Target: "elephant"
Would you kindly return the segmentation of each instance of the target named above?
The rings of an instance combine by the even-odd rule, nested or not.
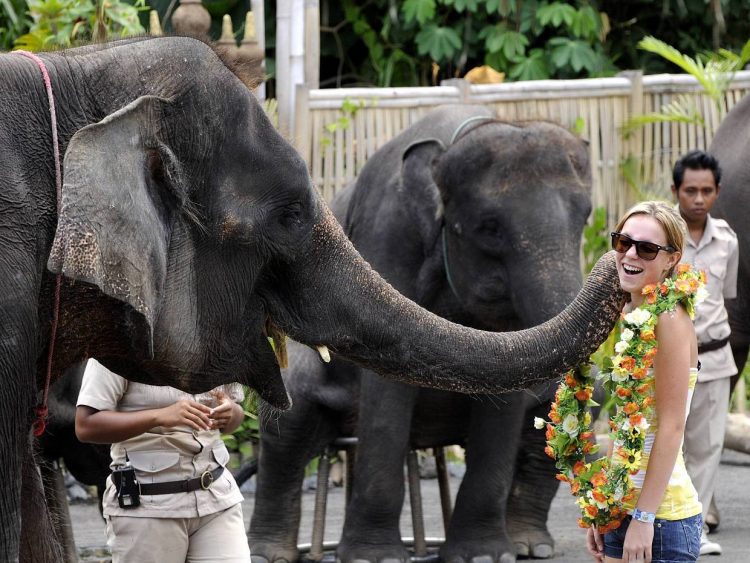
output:
[[[737,234],[739,245],[739,260],[737,278],[737,298],[725,302],[731,328],[730,342],[736,364],[741,372],[747,360],[750,347],[750,231],[747,227],[748,206],[750,201],[750,171],[746,162],[750,155],[750,141],[746,132],[750,122],[750,96],[745,95],[724,118],[715,134],[709,150],[719,161],[722,173],[720,194],[712,210],[712,215],[726,220]]]
[[[171,386],[197,394],[232,380],[252,386],[273,409],[287,409],[291,402],[280,373],[281,347],[270,346],[269,337],[282,343],[284,334],[303,344],[328,349],[383,374],[408,383],[471,393],[493,393],[519,388],[553,377],[587,357],[610,331],[624,302],[611,256],[602,260],[596,274],[564,312],[539,327],[510,333],[495,333],[463,327],[429,313],[393,289],[357,253],[311,182],[304,160],[273,126],[238,69],[230,68],[207,43],[185,37],[140,37],[35,55],[0,55],[0,371],[2,459],[0,466],[0,561],[60,561],[32,452],[31,426],[37,395],[67,368],[93,356],[111,370],[133,381]]]
[[[367,161],[356,181],[334,199],[331,209],[358,251],[396,289],[428,310],[457,323],[486,330],[505,331],[540,324],[563,310],[581,288],[580,245],[582,230],[591,211],[588,145],[561,126],[539,120],[514,124],[497,121],[488,107],[459,105],[436,108],[385,145]],[[285,379],[295,405],[272,426],[262,429],[256,498],[249,534],[254,561],[264,563],[296,560],[300,486],[307,461],[338,436],[356,434],[358,441],[352,493],[337,555],[343,563],[409,560],[398,529],[404,494],[403,465],[409,448],[467,444],[467,468],[441,552],[442,561],[511,561],[517,554],[545,558],[553,556],[554,542],[547,529],[547,514],[558,487],[554,464],[544,453],[545,437],[530,424],[534,417],[547,415],[555,389],[549,385],[503,396],[465,396],[392,382],[343,359],[326,365],[305,349],[294,345]]]

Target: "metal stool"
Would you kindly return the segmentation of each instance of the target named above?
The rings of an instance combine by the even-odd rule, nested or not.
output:
[[[354,460],[356,453],[357,437],[343,437],[335,440],[327,446],[319,458],[311,542],[306,559],[313,561],[323,561],[324,551],[337,548],[337,542],[324,542],[325,522],[331,461],[341,449],[346,452],[345,478],[345,505],[348,505],[351,494]],[[403,538],[404,543],[413,547],[414,554],[411,559],[414,563],[434,559],[428,555],[427,548],[437,546],[444,542],[444,538],[426,538],[425,530],[417,450],[410,450],[406,459],[412,522],[414,538]],[[452,511],[451,495],[444,447],[432,448],[432,453],[435,458],[444,528],[447,533]],[[307,546],[299,545],[300,552],[307,551]]]

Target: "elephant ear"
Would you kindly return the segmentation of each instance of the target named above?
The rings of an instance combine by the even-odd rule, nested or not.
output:
[[[405,149],[402,155],[401,188],[405,200],[410,210],[410,214],[418,228],[425,247],[425,252],[429,252],[439,234],[442,222],[443,204],[440,193],[433,176],[433,167],[446,150],[445,146],[439,139],[423,139],[412,143]]]
[[[82,128],[72,137],[64,157],[64,180],[60,213],[48,265],[49,271],[94,284],[104,293],[128,304],[147,320],[151,334],[166,276],[171,213],[180,197],[179,166],[171,150],[157,139],[157,129],[167,113],[169,101],[152,96],[143,96],[97,123]]]

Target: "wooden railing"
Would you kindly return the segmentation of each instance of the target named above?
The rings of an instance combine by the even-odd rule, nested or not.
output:
[[[638,72],[628,72],[616,77],[595,79],[530,81],[492,85],[472,85],[462,80],[450,80],[437,87],[417,88],[365,88],[310,90],[299,86],[293,136],[296,146],[308,164],[313,181],[327,199],[351,182],[369,157],[385,143],[437,105],[451,103],[488,105],[495,109],[499,118],[509,120],[541,119],[555,121],[577,132],[590,143],[594,206],[605,206],[611,223],[633,202],[641,197],[668,196],[672,164],[679,155],[693,148],[707,148],[723,116],[750,88],[750,70],[736,73],[719,110],[691,75],[642,75]],[[705,124],[670,123],[648,124],[624,139],[621,128],[630,117],[659,110],[682,94],[689,96],[700,110]],[[353,104],[360,106],[356,111],[342,109]],[[343,117],[349,119],[334,126]]]

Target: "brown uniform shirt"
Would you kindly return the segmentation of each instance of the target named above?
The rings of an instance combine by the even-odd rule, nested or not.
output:
[[[112,469],[124,465],[127,457],[136,471],[137,478],[141,484],[189,479],[200,476],[205,470],[213,470],[219,465],[226,466],[230,456],[217,430],[199,432],[187,427],[167,428],[155,427],[141,435],[111,445]],[[209,393],[190,395],[172,387],[154,386],[129,381],[113,373],[93,359],[88,361],[77,403],[99,410],[130,411],[166,407],[183,398],[191,399],[211,407],[216,406],[215,397]],[[208,490],[159,495],[141,495],[139,507],[124,509],[119,507],[114,486],[109,476],[103,502],[105,516],[155,517],[162,518],[193,518],[215,513],[241,502],[243,498],[235,481],[229,470],[225,469]],[[216,389],[221,390],[237,403],[245,397],[240,384],[229,384]]]

